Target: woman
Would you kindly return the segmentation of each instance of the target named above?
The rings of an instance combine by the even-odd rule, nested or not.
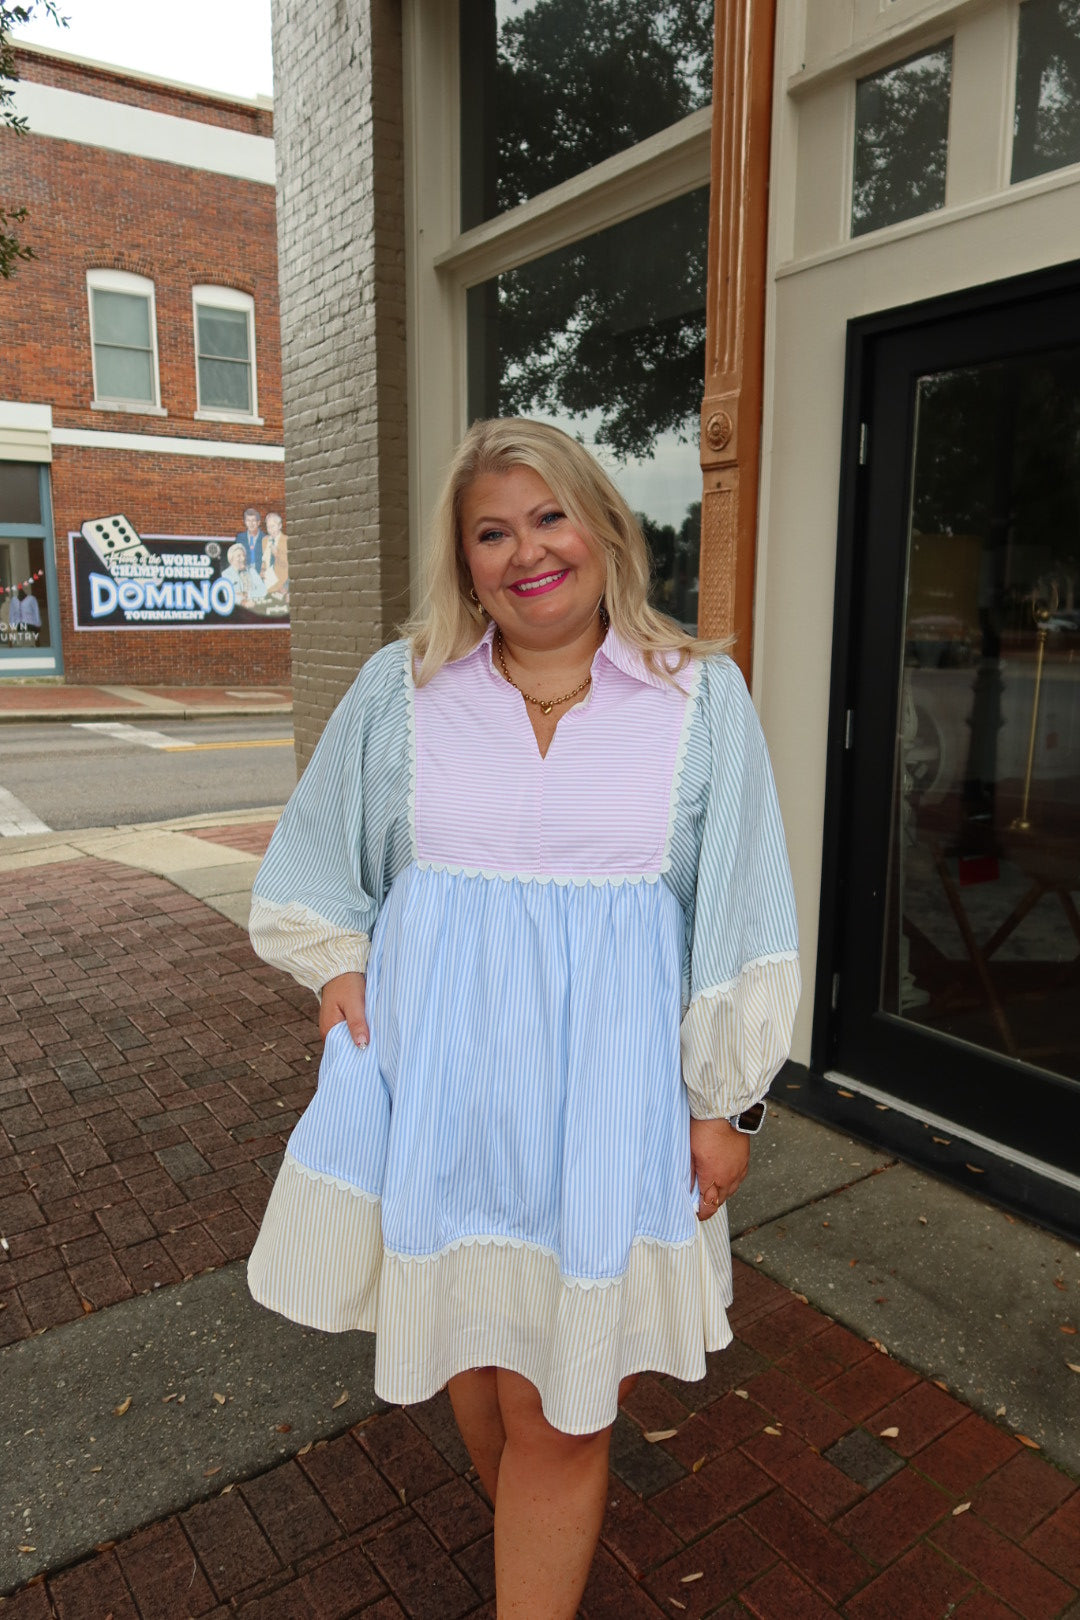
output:
[[[280,514],[268,511],[265,520],[267,532],[263,539],[261,575],[267,594],[288,600],[289,590],[288,544]]]
[[[461,1432],[494,1507],[499,1617],[556,1620],[575,1614],[601,1527],[611,1426],[625,1381],[646,1368],[691,1380],[705,1375],[704,1352],[729,1343],[730,1258],[723,1204],[745,1175],[749,1141],[739,1128],[785,1057],[798,989],[795,922],[782,830],[761,732],[738,670],[648,607],[648,554],[637,522],[604,473],[576,442],[549,426],[508,419],[474,424],[454,459],[432,537],[425,604],[401,640],[371,658],[333,717],[279,825],[255,885],[251,932],[257,950],[320,994],[325,1049],[316,1099],[294,1130],[248,1270],[254,1297],[297,1320],[326,1329],[377,1329],[375,1388],[389,1402],[421,1401],[447,1384]]]

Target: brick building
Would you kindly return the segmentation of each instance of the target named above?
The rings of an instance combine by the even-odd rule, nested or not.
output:
[[[63,674],[68,681],[181,684],[285,682],[289,674],[289,590],[284,498],[272,113],[268,100],[243,101],[106,68],[51,51],[21,48],[16,105],[31,133],[0,132],[0,195],[31,210],[22,234],[36,254],[0,292],[0,678]]]

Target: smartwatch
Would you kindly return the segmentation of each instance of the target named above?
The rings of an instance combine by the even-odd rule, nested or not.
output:
[[[763,1125],[767,1110],[765,1101],[762,1100],[752,1105],[737,1115],[729,1117],[729,1123],[738,1133],[754,1135],[758,1133]]]

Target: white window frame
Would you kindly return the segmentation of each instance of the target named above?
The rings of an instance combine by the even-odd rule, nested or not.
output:
[[[252,295],[234,288],[210,284],[199,284],[192,287],[192,319],[197,407],[194,416],[195,420],[244,423],[262,425],[264,420],[258,415],[258,400],[255,331],[255,304]],[[199,366],[198,310],[200,306],[245,312],[247,317],[249,361],[251,384],[251,411],[235,411],[219,408],[203,408],[201,401],[201,380]]]
[[[155,288],[152,279],[129,272],[104,268],[94,268],[87,271],[87,293],[94,397],[90,409],[165,417],[168,412],[161,407]],[[149,304],[149,327],[151,344],[153,399],[149,402],[118,399],[102,394],[98,382],[93,294],[96,290],[145,297]]]
[[[468,230],[460,230],[458,0],[405,0],[403,11],[406,213],[410,571],[414,601],[418,593],[421,552],[446,466],[467,421],[467,291],[475,285],[710,183],[711,105],[539,195]]]

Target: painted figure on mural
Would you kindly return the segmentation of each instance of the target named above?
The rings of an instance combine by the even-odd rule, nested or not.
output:
[[[263,555],[263,546],[266,536],[262,528],[261,514],[257,508],[250,506],[243,513],[244,529],[236,534],[236,542],[244,546],[248,565],[257,572],[261,570]]]
[[[221,577],[229,582],[233,589],[237,606],[250,608],[254,603],[261,602],[267,594],[267,589],[257,568],[250,564],[244,544],[239,540],[231,545],[227,555],[228,565],[223,571]]]
[[[266,534],[263,540],[261,574],[268,595],[287,601],[289,596],[288,544],[281,516],[275,512],[267,512],[265,520]]]

